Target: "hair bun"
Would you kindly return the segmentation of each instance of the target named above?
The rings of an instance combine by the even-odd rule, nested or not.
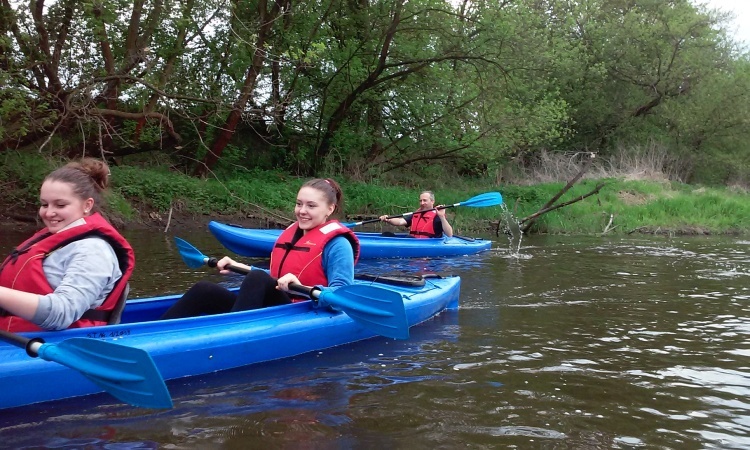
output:
[[[78,162],[69,163],[68,166],[74,167],[80,170],[90,176],[99,190],[103,191],[108,187],[110,171],[109,166],[102,160],[94,158],[84,158]]]

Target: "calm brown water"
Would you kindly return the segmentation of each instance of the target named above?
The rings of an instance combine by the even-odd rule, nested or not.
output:
[[[655,237],[597,238],[544,237],[524,239],[519,258],[510,256],[505,241],[496,241],[492,251],[479,256],[454,259],[363,262],[357,271],[368,273],[434,271],[462,276],[461,309],[414,328],[410,341],[377,339],[281,361],[168,383],[176,408],[168,411],[139,410],[118,403],[106,394],[0,412],[0,445],[12,448],[278,448],[282,449],[455,448],[583,449],[634,448],[694,449],[750,448],[750,238],[667,238]],[[167,235],[155,233],[128,235],[138,254],[133,297],[180,291],[201,278],[221,279],[207,271],[186,269]],[[220,256],[225,252],[207,233],[182,235],[207,254]],[[7,252],[23,235],[0,235],[0,250]]]

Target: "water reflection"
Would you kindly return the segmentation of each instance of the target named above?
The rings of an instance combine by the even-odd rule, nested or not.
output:
[[[750,323],[750,240],[729,238],[593,237],[524,237],[521,257],[512,257],[501,235],[490,252],[470,257],[421,260],[363,261],[356,269],[364,273],[385,274],[404,272],[457,274],[462,277],[461,309],[412,329],[412,338],[406,342],[376,339],[287,360],[168,383],[177,407],[170,411],[137,410],[120,404],[103,395],[0,412],[0,436],[12,447],[121,445],[126,448],[146,448],[153,443],[172,448],[262,447],[267,448],[402,448],[407,445],[420,448],[749,448],[750,440],[750,371],[748,367]],[[139,256],[133,287],[140,296],[179,291],[200,279],[226,280],[208,269],[186,269],[167,235],[130,235]],[[183,236],[208,255],[220,256],[226,253],[206,232]],[[242,259],[257,266],[268,262]]]

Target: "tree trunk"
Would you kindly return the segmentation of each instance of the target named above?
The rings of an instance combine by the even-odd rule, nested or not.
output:
[[[279,14],[281,6],[288,7],[287,2],[275,1],[270,13],[267,9],[267,0],[259,0],[258,5],[258,15],[260,20],[252,62],[248,70],[239,96],[235,102],[225,122],[208,152],[200,165],[196,168],[195,175],[204,176],[215,166],[235,132],[237,125],[257,83],[257,81],[267,56],[265,47],[272,28]]]

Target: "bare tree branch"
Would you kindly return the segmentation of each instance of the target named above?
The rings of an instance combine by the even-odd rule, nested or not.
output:
[[[574,185],[585,173],[590,167],[595,157],[595,153],[590,153],[588,159],[580,170],[560,191],[541,207],[539,211],[520,220],[520,223],[525,224],[521,230],[525,233],[528,231],[538,217],[545,213],[581,200],[599,191],[605,183],[600,186],[598,186],[590,193],[568,202],[559,205],[551,206]]]
[[[607,182],[603,182],[598,184],[593,190],[588,193],[575,198],[566,202],[544,208],[529,216],[525,217],[518,222],[525,224],[521,229],[523,233],[527,233],[530,228],[538,217],[544,214],[580,201],[599,192],[601,188],[607,185]]]

